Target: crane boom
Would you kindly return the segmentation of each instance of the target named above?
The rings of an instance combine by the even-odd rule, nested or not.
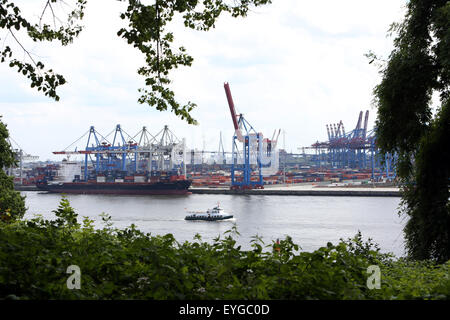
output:
[[[338,124],[338,135],[339,137],[343,137],[343,133],[341,132],[342,124],[342,119]]]
[[[369,114],[369,110],[366,110],[365,118],[364,122],[364,126],[363,137],[365,140],[367,132],[368,120]]]
[[[275,139],[272,139],[272,149],[274,150],[276,148],[279,136],[281,132],[281,129],[279,129]]]
[[[363,112],[364,111],[360,111],[360,112],[356,128],[357,130],[361,129],[362,118]]]
[[[224,87],[226,94],[231,115],[236,135],[237,135],[239,141],[243,142],[244,140],[241,132],[238,125],[237,117],[232,97],[230,88],[228,83],[226,82],[225,81],[224,86]]]
[[[340,123],[342,128],[342,134],[344,138],[345,136],[345,131],[344,126],[342,121],[342,119]]]

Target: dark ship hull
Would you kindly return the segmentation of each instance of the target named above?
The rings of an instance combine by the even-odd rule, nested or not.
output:
[[[80,194],[109,194],[132,195],[184,195],[192,193],[188,189],[193,181],[189,180],[176,180],[178,181],[156,182],[144,182],[140,183],[132,182],[106,182],[102,183],[94,182],[78,182],[54,184],[38,183],[35,185],[41,190],[53,193]]]
[[[221,217],[213,216],[195,216],[197,217],[189,216],[185,217],[185,220],[194,220],[211,221],[216,221],[229,219],[233,218],[233,215],[227,215],[225,216],[219,216]]]

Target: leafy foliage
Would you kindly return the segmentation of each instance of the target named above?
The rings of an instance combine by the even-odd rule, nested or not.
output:
[[[434,259],[441,262],[450,260],[450,195],[449,191],[450,173],[450,145],[449,141],[450,121],[450,2],[446,0],[410,0],[407,5],[407,11],[404,22],[393,24],[390,31],[398,34],[393,43],[395,47],[382,71],[382,81],[374,90],[376,104],[378,108],[378,117],[376,122],[377,142],[382,151],[399,154],[398,173],[404,187],[402,212],[410,217],[405,228],[409,256],[416,259]],[[440,103],[434,116],[430,107],[431,100],[433,93],[439,93]]]
[[[121,230],[112,228],[108,215],[103,215],[104,228],[94,229],[92,220],[85,217],[81,225],[77,221],[77,214],[64,197],[55,213],[58,218],[53,221],[45,220],[40,217],[28,220],[19,220],[12,223],[0,223],[0,298],[27,299],[412,299],[448,299],[450,291],[450,262],[438,265],[432,262],[412,262],[405,260],[395,260],[388,255],[380,253],[378,248],[369,241],[364,243],[361,234],[335,245],[330,243],[314,252],[301,252],[299,247],[288,237],[278,243],[264,244],[263,240],[255,235],[250,250],[242,250],[234,238],[238,233],[235,227],[216,239],[211,243],[203,242],[200,235],[196,235],[192,242],[178,243],[172,235],[156,236],[142,233],[133,225]],[[69,276],[66,272],[68,265],[78,265],[81,270],[81,290],[69,290],[65,282]],[[381,267],[381,289],[367,289],[367,266],[375,264]]]
[[[26,211],[25,202],[25,197],[20,194],[19,192],[14,190],[13,177],[8,177],[4,171],[0,169],[0,220],[7,221],[12,219],[19,218],[23,217]]]
[[[20,8],[12,2],[8,0],[0,0],[0,28],[8,31],[7,35],[10,34],[22,49],[24,54],[28,56],[30,62],[24,62],[13,57],[13,52],[10,46],[5,46],[0,52],[0,62],[4,63],[8,61],[11,68],[17,68],[17,72],[21,73],[29,79],[32,88],[36,87],[38,91],[41,91],[46,95],[58,101],[60,98],[56,92],[58,86],[65,84],[65,78],[61,75],[54,73],[52,69],[44,71],[45,65],[40,61],[36,61],[27,49],[24,48],[16,33],[23,28],[27,33],[28,37],[35,41],[49,41],[58,40],[64,46],[72,42],[74,38],[78,36],[82,29],[82,27],[74,24],[76,20],[83,18],[86,0],[76,0],[76,8],[68,14],[66,26],[61,25],[58,29],[56,26],[52,27],[50,25],[41,23],[46,10],[51,10],[54,19],[56,19],[52,6],[58,0],[50,0],[46,1],[39,23],[32,24],[27,19],[22,16]]]
[[[187,54],[185,47],[173,48],[174,34],[165,30],[176,14],[181,14],[186,27],[201,31],[207,31],[214,27],[216,21],[222,13],[228,13],[235,17],[245,17],[252,6],[256,7],[271,3],[271,0],[239,0],[235,1],[219,0],[156,0],[153,4],[148,5],[139,0],[119,0],[128,2],[127,10],[119,16],[128,23],[128,27],[119,29],[117,35],[125,39],[128,44],[138,49],[145,57],[146,65],[138,69],[138,74],[144,77],[146,87],[139,89],[141,95],[137,102],[148,104],[160,111],[170,110],[190,124],[198,123],[190,114],[196,104],[190,101],[184,105],[176,101],[175,94],[169,86],[171,82],[169,74],[172,70],[181,66],[192,66],[193,58]],[[57,2],[67,6],[66,1],[56,0],[47,0],[38,24],[33,24],[22,16],[20,8],[9,0],[0,0],[0,29],[7,30],[28,57],[31,62],[25,62],[14,58],[12,48],[8,45],[0,51],[0,62],[9,62],[10,67],[15,68],[30,80],[32,86],[57,101],[60,99],[56,92],[58,86],[65,84],[66,80],[63,76],[55,73],[51,69],[44,72],[44,64],[40,61],[36,62],[30,52],[25,49],[16,34],[21,29],[25,29],[29,38],[35,41],[58,41],[64,46],[69,45],[82,30],[82,26],[76,24],[84,15],[87,0],[74,0],[75,6],[63,23],[56,15],[52,5]],[[50,20],[54,20],[54,25],[42,24],[46,11],[50,16]],[[60,27],[56,26],[56,21],[60,21]]]
[[[120,17],[128,22],[128,28],[121,28],[117,34],[127,40],[128,44],[132,45],[144,54],[146,59],[146,65],[138,69],[138,74],[145,77],[145,83],[151,90],[143,88],[139,90],[142,94],[139,99],[139,103],[146,103],[161,111],[169,109],[192,125],[198,122],[189,114],[196,105],[189,101],[186,105],[182,105],[176,101],[174,92],[168,87],[171,82],[168,76],[171,70],[180,66],[191,66],[194,58],[189,56],[184,47],[179,47],[177,51],[173,48],[174,34],[165,30],[176,14],[181,14],[186,27],[201,31],[207,31],[215,26],[215,22],[223,12],[231,13],[232,17],[246,16],[250,6],[260,6],[271,2],[271,0],[244,0],[234,1],[228,5],[227,1],[207,0],[203,1],[193,0],[156,0],[154,4],[147,5],[138,0],[128,0],[128,6],[126,12],[122,13]]]
[[[15,165],[16,162],[14,153],[8,141],[9,134],[6,125],[1,120],[1,115],[0,118],[0,220],[7,221],[16,218],[21,218],[24,214],[26,210],[24,201],[25,197],[22,197],[19,192],[15,191],[12,177],[8,177],[3,169]]]
[[[0,168],[9,167],[15,164],[16,162],[14,153],[8,141],[9,133],[7,129],[7,127],[1,120],[2,116],[0,114]]]

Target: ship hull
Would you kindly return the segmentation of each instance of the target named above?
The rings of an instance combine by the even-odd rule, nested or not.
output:
[[[228,216],[216,217],[199,216],[195,217],[186,217],[185,220],[194,221],[200,221],[198,220],[205,221],[216,221],[229,219],[233,218],[233,215],[226,215]]]
[[[181,195],[192,194],[188,189],[191,184],[191,180],[180,180],[182,181],[147,183],[94,183],[80,182],[56,184],[39,183],[35,185],[41,190],[53,193],[80,194],[106,194],[129,195]]]

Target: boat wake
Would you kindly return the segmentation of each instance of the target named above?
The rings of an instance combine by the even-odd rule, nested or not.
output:
[[[154,218],[141,218],[137,219],[131,218],[124,218],[122,219],[114,219],[113,222],[116,221],[126,221],[145,222],[153,222],[151,221],[158,222],[169,222],[184,221],[184,219],[166,219],[160,218],[162,219]]]

